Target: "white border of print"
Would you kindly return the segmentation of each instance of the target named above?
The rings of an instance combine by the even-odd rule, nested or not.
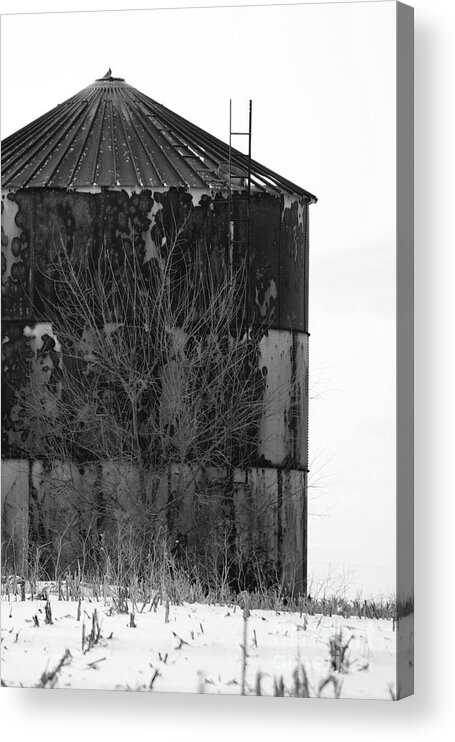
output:
[[[414,0],[415,13],[416,193],[415,265],[416,389],[416,644],[416,695],[397,704],[365,701],[303,701],[296,699],[241,698],[167,694],[105,693],[89,691],[45,691],[0,689],[0,725],[2,738],[42,740],[64,736],[67,742],[96,739],[122,740],[161,736],[170,740],[213,740],[259,738],[263,742],[292,734],[322,740],[344,739],[380,741],[386,736],[420,742],[451,727],[453,706],[451,652],[454,613],[451,563],[454,555],[447,552],[453,543],[454,502],[452,462],[454,379],[453,305],[449,305],[455,268],[453,241],[453,176],[449,165],[455,160],[453,137],[455,114],[451,77],[455,62],[455,7],[452,0]],[[0,0],[1,13],[94,9],[93,1]],[[158,0],[133,0],[132,7],[175,7],[206,3]],[[96,9],[121,8],[125,0],[97,0]],[[212,5],[245,4],[232,0]]]

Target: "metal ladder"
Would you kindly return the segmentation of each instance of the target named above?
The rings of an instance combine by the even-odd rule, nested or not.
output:
[[[229,219],[229,265],[231,277],[233,274],[233,258],[235,245],[244,245],[247,271],[247,297],[249,294],[248,278],[251,207],[250,209],[251,196],[251,148],[252,126],[252,99],[249,100],[249,104],[248,131],[233,131],[232,126],[232,98],[229,102],[229,145],[228,176],[229,174],[228,187]],[[244,175],[237,176],[232,173],[232,138],[236,136],[248,136],[248,154],[243,156],[247,158],[246,195],[237,197],[236,202],[244,200],[246,203],[246,217],[234,217],[233,199],[232,197],[233,191],[233,179],[238,177],[245,181]],[[241,239],[235,239],[235,225],[240,223],[246,224],[246,236]]]

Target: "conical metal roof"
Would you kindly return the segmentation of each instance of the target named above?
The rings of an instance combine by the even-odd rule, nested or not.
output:
[[[57,188],[116,187],[159,187],[220,188],[228,183],[229,146],[140,92],[120,78],[113,78],[109,69],[107,75],[2,141],[2,186],[12,188],[52,187]],[[316,202],[313,195],[258,163],[252,160],[252,187],[263,191],[303,195]],[[233,148],[231,173],[246,175],[247,157]]]

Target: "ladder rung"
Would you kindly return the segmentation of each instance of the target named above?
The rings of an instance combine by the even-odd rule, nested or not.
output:
[[[230,132],[231,136],[238,136],[242,135],[244,136],[248,136],[251,134],[248,132]]]

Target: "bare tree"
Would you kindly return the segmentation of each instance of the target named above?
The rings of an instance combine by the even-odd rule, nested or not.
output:
[[[47,462],[50,468],[55,461],[106,466],[133,473],[134,491],[128,492],[128,507],[147,518],[149,525],[180,502],[189,488],[198,506],[218,497],[225,521],[234,528],[232,473],[235,467],[247,468],[256,457],[258,428],[262,411],[263,378],[258,368],[258,341],[263,330],[252,330],[246,323],[246,260],[226,261],[225,270],[218,270],[204,244],[189,247],[187,234],[191,221],[190,213],[167,234],[161,233],[156,255],[147,260],[129,239],[114,249],[104,244],[98,252],[71,252],[57,224],[53,230],[52,261],[46,265],[47,287],[38,297],[41,312],[48,325],[31,365],[28,385],[17,400],[18,412],[28,420],[28,435],[22,444],[28,455]],[[170,467],[183,472],[181,485],[164,502],[158,497],[159,483]],[[122,476],[108,480],[100,474],[94,485],[105,500],[109,486],[109,507],[118,507],[121,499],[117,490]]]

